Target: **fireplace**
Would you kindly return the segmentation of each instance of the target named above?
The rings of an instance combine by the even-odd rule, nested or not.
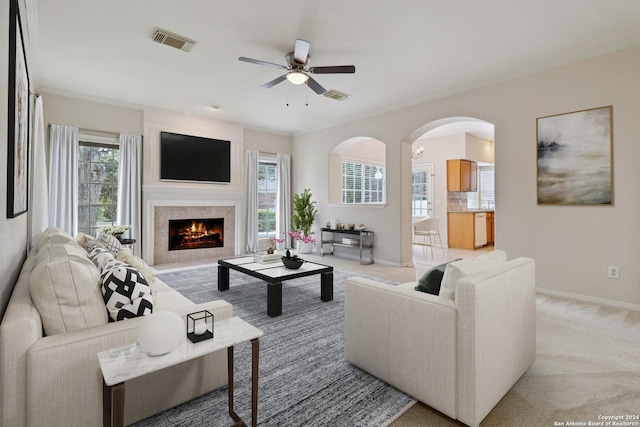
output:
[[[212,218],[208,219],[191,219],[169,220],[169,244],[168,251],[191,249],[220,248],[224,247],[224,218]]]

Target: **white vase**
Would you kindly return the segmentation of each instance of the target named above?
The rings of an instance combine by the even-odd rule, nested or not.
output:
[[[314,245],[314,243],[308,242],[310,243],[306,243],[302,241],[297,241],[298,249],[298,253],[301,254],[307,254],[312,252]]]

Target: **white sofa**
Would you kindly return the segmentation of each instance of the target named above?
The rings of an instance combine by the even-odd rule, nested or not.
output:
[[[85,274],[95,278],[98,271],[93,271],[79,254],[85,252],[72,238],[56,229],[48,229],[26,259],[10,300],[0,328],[0,384],[1,416],[0,425],[9,427],[32,426],[101,426],[103,418],[102,400],[103,382],[97,358],[98,352],[136,342],[141,317],[107,323],[106,310],[95,325],[63,333],[45,336],[42,317],[31,297],[30,289],[37,274],[44,272],[63,274],[68,270],[70,283]],[[225,350],[126,382],[125,405],[125,423],[129,424],[179,404],[227,384],[227,358]],[[154,311],[170,310],[184,316],[189,313],[206,309],[212,312],[216,320],[232,317],[232,306],[221,300],[200,304],[195,304],[156,278],[156,285]],[[78,307],[70,307],[67,301],[59,304],[59,312],[67,328],[71,317],[77,316]],[[51,261],[61,253],[72,254],[76,262]],[[95,283],[76,283],[77,287],[92,290],[100,286]],[[79,307],[83,322],[92,317]],[[130,258],[129,262],[142,263],[140,259]],[[82,302],[87,300],[87,295],[79,297]],[[78,273],[80,264],[85,273]]]
[[[447,265],[440,294],[436,296],[415,290],[416,282],[394,286],[358,277],[349,278],[346,283],[346,360],[450,417],[471,426],[477,426],[534,362],[536,353],[535,322],[535,265],[533,259],[519,258],[508,261],[503,251],[493,253]],[[417,280],[433,265],[420,264],[416,267]]]

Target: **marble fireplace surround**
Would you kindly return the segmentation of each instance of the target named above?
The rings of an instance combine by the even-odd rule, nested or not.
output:
[[[240,200],[204,199],[199,197],[189,198],[187,194],[183,193],[177,198],[148,198],[145,202],[146,213],[145,236],[143,250],[143,257],[149,265],[157,265],[197,260],[213,262],[221,258],[237,256],[240,245],[240,234],[239,230],[241,209],[241,204]],[[192,219],[194,218],[224,218],[224,247],[218,248],[193,249],[168,251],[168,228],[170,219]]]

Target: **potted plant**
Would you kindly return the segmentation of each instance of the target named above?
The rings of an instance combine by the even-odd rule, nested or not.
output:
[[[316,240],[310,235],[314,234],[311,230],[317,211],[315,207],[316,202],[311,200],[312,195],[310,189],[306,189],[300,194],[294,194],[293,202],[294,208],[294,214],[292,218],[293,231],[296,236],[291,236],[298,242],[299,248],[299,253],[310,253]]]

